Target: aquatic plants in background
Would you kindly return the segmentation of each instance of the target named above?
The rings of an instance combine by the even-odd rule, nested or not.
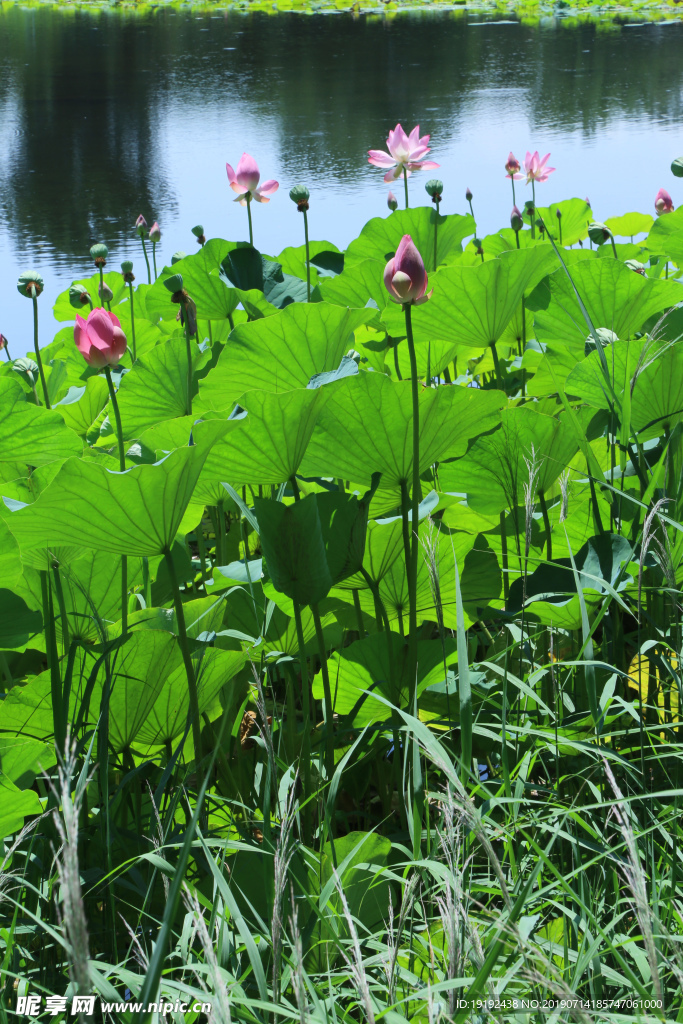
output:
[[[440,215],[443,181],[425,187],[432,204],[373,218],[345,250],[308,238],[308,187],[289,192],[304,215],[304,238],[275,257],[193,227],[199,250],[173,256],[152,282],[143,221],[137,223],[150,281],[136,286],[131,263],[105,273],[106,246],[95,247],[96,274],[59,295],[53,309],[65,327],[42,349],[35,324],[33,353],[0,365],[0,566],[0,670],[0,832],[4,838],[1,1013],[9,1020],[17,995],[97,992],[125,1021],[149,1019],[135,1001],[198,995],[212,1000],[216,1019],[304,1018],[466,1020],[498,1019],[497,997],[594,1001],[559,1009],[557,1019],[618,1020],[617,999],[633,1020],[675,1020],[680,1014],[681,559],[683,217],[669,196],[656,220],[633,212],[598,223],[583,199],[512,211],[510,226],[478,239],[473,213]],[[228,179],[247,209],[260,188],[256,161],[243,159]],[[390,171],[405,182],[420,139],[418,130]],[[32,270],[18,280],[35,313],[43,280]],[[525,161],[532,185],[551,172],[536,152]]]

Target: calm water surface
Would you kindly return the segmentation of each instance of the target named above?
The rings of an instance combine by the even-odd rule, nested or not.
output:
[[[464,189],[472,188],[480,235],[507,223],[512,203],[503,167],[510,148],[521,158],[527,148],[551,152],[556,172],[538,190],[539,203],[588,195],[597,220],[634,209],[651,211],[655,193],[663,185],[683,204],[681,185],[669,174],[670,159],[683,154],[683,24],[627,26],[615,31],[566,27],[551,20],[536,29],[509,22],[483,23],[446,13],[402,15],[391,20],[348,16],[247,15],[160,11],[146,18],[116,14],[11,9],[0,12],[0,326],[17,356],[30,349],[30,304],[15,291],[19,271],[35,264],[45,276],[41,344],[52,339],[50,307],[57,293],[75,277],[89,272],[88,247],[101,239],[109,244],[111,267],[130,256],[142,281],[145,269],[132,227],[139,212],[162,225],[162,263],[177,249],[196,250],[190,227],[203,222],[207,235],[246,238],[246,216],[228,188],[224,162],[236,163],[245,148],[258,159],[264,177],[277,177],[282,187],[268,206],[254,208],[255,244],[269,254],[302,241],[303,224],[286,192],[301,179],[311,188],[310,234],[345,246],[370,216],[387,213],[382,172],[367,165],[367,148],[384,148],[387,131],[398,122],[428,131],[446,188],[441,212],[466,212]],[[424,172],[410,181],[413,204],[427,202]]]

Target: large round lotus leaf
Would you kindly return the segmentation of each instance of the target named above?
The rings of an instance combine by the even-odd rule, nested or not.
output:
[[[83,443],[76,433],[66,426],[59,412],[40,407],[28,402],[18,380],[5,378],[0,380],[0,462],[24,463],[34,466],[42,466],[80,454],[83,449]]]
[[[633,390],[631,408],[631,430],[638,434],[641,441],[661,435],[666,431],[670,431],[683,417],[683,348],[680,343],[654,352],[641,370],[637,373]]]
[[[431,272],[451,255],[462,251],[462,240],[475,232],[475,224],[471,215],[451,215],[438,217],[437,247],[436,263],[434,259],[434,227],[436,211],[424,206],[413,209],[398,211],[385,218],[373,218],[363,228],[360,235],[350,243],[345,256],[345,267],[365,259],[376,260],[384,266],[394,254],[403,236],[409,234],[421,255],[427,271]]]
[[[576,198],[552,204],[548,207],[537,207],[537,213],[559,246],[561,231],[562,246],[570,246],[587,237],[587,224],[594,219],[590,206],[585,199]],[[536,234],[537,239],[543,235],[537,229]],[[558,211],[561,215],[561,225],[557,215]]]
[[[679,206],[674,212],[659,216],[654,223],[646,241],[648,249],[654,254],[662,254],[679,265],[683,264],[683,206]]]
[[[221,263],[232,249],[244,245],[215,238],[210,240],[197,252],[187,256],[170,267],[164,267],[158,279],[146,294],[146,312],[153,319],[175,320],[179,306],[172,302],[172,294],[164,285],[165,280],[180,273],[184,287],[196,305],[198,317],[209,319],[226,319],[237,307],[239,300],[234,287],[220,273]]]
[[[648,233],[652,227],[654,222],[654,218],[648,214],[636,212],[630,212],[621,216],[608,218],[605,223],[614,236],[634,236],[640,233]]]
[[[433,298],[424,305],[415,308],[412,315],[414,336],[421,341],[437,338],[466,346],[484,348],[499,340],[519,306],[525,293],[536,286],[556,265],[556,258],[550,245],[539,245],[532,248],[502,253],[500,257],[472,267],[465,267],[458,264],[442,269],[429,280],[434,290]],[[405,333],[402,310],[395,304],[384,309],[382,319],[389,333],[396,337]]]
[[[229,344],[225,346],[216,365],[200,383],[200,399],[203,406],[228,415],[239,398],[248,391],[283,392],[306,387],[313,376],[322,372],[336,370],[342,358],[354,345],[353,333],[359,326],[372,320],[378,311],[371,309],[348,309],[324,303],[293,304],[273,316],[240,325],[231,334]]]
[[[370,486],[374,472],[381,472],[381,489],[395,488],[412,479],[412,402],[410,381],[393,383],[384,375],[366,372],[339,382],[331,392],[318,420],[301,467],[302,476],[334,476]],[[506,398],[501,392],[452,387],[424,390],[419,395],[420,417],[420,471],[424,471],[448,453],[463,450],[468,440],[496,425]]]
[[[529,481],[531,462],[537,467],[536,486],[538,491],[546,491],[564,470],[578,447],[573,430],[561,420],[524,407],[503,411],[501,428],[488,436],[478,438],[464,457],[439,466],[439,484],[443,490],[466,494],[469,506],[482,514],[491,514],[522,503],[524,499],[524,487]]]

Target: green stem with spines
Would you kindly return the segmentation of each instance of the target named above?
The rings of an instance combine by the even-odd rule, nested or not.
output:
[[[125,472],[126,468],[125,461],[125,449],[123,437],[122,424],[116,393],[112,380],[110,366],[105,366],[105,374],[115,421],[119,456],[120,472]],[[121,562],[122,590],[121,611],[121,632],[124,636],[127,631],[128,599],[127,557],[124,553]]]
[[[251,209],[251,196],[248,192],[247,196],[246,201],[248,220],[249,234],[249,243],[253,248],[253,231]]]
[[[307,302],[310,302],[310,294],[311,290],[310,285],[310,262],[309,241],[309,237],[307,217],[307,212],[305,208],[303,210],[305,240],[306,258],[306,272],[307,294]]]
[[[193,741],[196,765],[201,763],[203,757],[201,733],[201,722],[199,708],[197,683],[188,641],[183,604],[174,563],[170,547],[166,546],[163,551],[163,556],[165,560],[171,582],[173,593],[173,600],[176,617],[179,644],[187,678]]]
[[[318,646],[318,650],[321,666],[324,696],[326,735],[326,771],[328,784],[331,780],[334,773],[335,756],[334,755],[333,708],[331,690],[324,637],[318,605],[313,603],[311,607]],[[331,822],[328,827],[333,831]]]
[[[45,406],[49,410],[51,407],[43,365],[39,347],[38,324],[38,317],[37,296],[35,286],[31,287],[31,294],[33,309],[34,335],[34,349],[40,377]]]
[[[419,413],[419,384],[416,355],[412,328],[411,303],[406,303],[403,307],[405,316],[406,330],[411,369],[412,423],[412,539],[410,554],[410,562],[407,566],[410,601],[409,618],[409,658],[408,662],[409,678],[410,707],[414,707],[417,667],[417,603],[416,598],[417,588],[419,507],[420,495],[420,436]]]
[[[144,236],[140,235],[144,257],[147,269],[148,277],[148,282],[151,286],[152,281],[151,278],[151,270],[146,248]]]
[[[409,207],[408,182],[408,175],[407,168],[404,164],[403,171],[404,186],[405,204],[405,208],[408,209]]]
[[[152,251],[153,259],[154,277],[155,282],[158,277],[156,261],[156,242],[152,239]]]
[[[134,306],[134,291],[132,282],[129,282],[129,292],[131,316],[132,347],[133,362],[135,362],[137,357],[136,352],[136,338],[135,329]]]

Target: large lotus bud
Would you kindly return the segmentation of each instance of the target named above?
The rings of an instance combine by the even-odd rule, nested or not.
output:
[[[404,235],[393,258],[386,265],[384,273],[384,283],[393,300],[402,304],[421,304],[431,298],[431,292],[426,294],[428,279],[422,258],[414,244],[410,235]]]
[[[392,191],[389,191],[387,199],[387,205],[390,211],[394,212],[398,206],[398,202],[395,196]]]
[[[143,238],[147,230],[147,223],[144,216],[140,215],[137,219],[135,225],[135,229],[140,238]]]
[[[149,240],[155,243],[160,242],[161,236],[160,226],[159,228],[158,222],[155,221],[149,231]]]
[[[655,208],[658,215],[674,212],[674,207],[672,199],[668,192],[662,188],[661,188],[657,194],[655,201]]]
[[[511,212],[510,218],[511,228],[517,232],[523,229],[523,218],[521,212],[515,204]]]
[[[74,330],[74,338],[76,345],[88,364],[97,368],[117,365],[127,348],[127,341],[119,320],[114,314],[104,309],[96,308],[90,312],[86,321],[77,314]]]
[[[113,298],[113,292],[110,286],[106,282],[102,282],[102,284],[98,286],[98,291],[101,301],[106,302],[111,302]]]

